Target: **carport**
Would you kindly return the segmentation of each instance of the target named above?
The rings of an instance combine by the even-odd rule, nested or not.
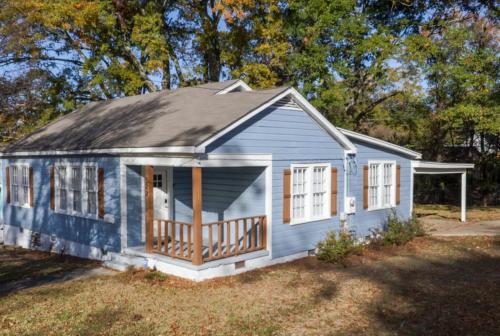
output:
[[[442,174],[461,174],[461,221],[464,222],[466,221],[466,178],[467,169],[473,169],[475,164],[461,163],[448,163],[440,162],[418,161],[412,161],[411,165],[412,171],[411,189],[413,194],[413,189],[414,174]],[[413,199],[413,195],[412,195],[411,199]]]

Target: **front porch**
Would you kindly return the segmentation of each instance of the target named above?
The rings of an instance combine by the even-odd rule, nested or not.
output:
[[[125,172],[122,180],[126,186],[126,209],[122,209],[126,216],[126,230],[121,231],[127,239],[122,239],[122,255],[133,257],[140,257],[152,264],[163,263],[164,268],[168,265],[194,270],[206,265],[210,267],[268,256],[268,208],[266,199],[267,175],[271,173],[268,167],[257,161],[251,166],[214,167],[192,166],[178,166],[166,165],[167,161],[159,162],[155,165],[123,165]],[[166,171],[161,184],[158,171]],[[164,211],[157,211],[165,205]],[[163,183],[167,187],[162,190]]]

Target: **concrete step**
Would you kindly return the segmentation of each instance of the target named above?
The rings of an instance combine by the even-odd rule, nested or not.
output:
[[[132,266],[136,268],[143,268],[145,264],[145,258],[141,257],[127,255],[123,255],[118,253],[111,253],[110,256],[110,261],[114,262],[118,264],[124,264],[122,265]]]
[[[105,261],[103,264],[105,267],[113,269],[119,271],[123,272],[127,270],[130,266],[130,265],[125,264],[110,260],[111,261]]]

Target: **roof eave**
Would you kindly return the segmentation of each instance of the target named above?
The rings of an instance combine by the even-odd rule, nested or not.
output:
[[[395,151],[409,156],[415,159],[421,159],[423,154],[406,148],[386,141],[369,136],[360,133],[340,128],[339,129],[342,133],[348,137],[372,144],[376,146]]]

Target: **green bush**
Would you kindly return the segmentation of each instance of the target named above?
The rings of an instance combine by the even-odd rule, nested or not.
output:
[[[164,274],[160,272],[153,270],[154,271],[149,271],[145,273],[144,278],[151,281],[157,281],[162,282],[166,280],[167,280],[167,276]]]
[[[322,241],[318,243],[317,247],[318,251],[316,256],[321,260],[333,263],[340,261],[348,255],[350,254],[359,252],[362,248],[362,246],[357,244],[354,238],[351,234],[343,232],[338,234],[332,231],[327,233],[327,237]]]
[[[382,234],[381,240],[384,245],[395,245],[399,246],[407,243],[417,236],[422,236],[425,234],[424,230],[419,221],[413,218],[408,220],[403,220],[394,214],[393,214],[388,217],[385,230]]]

